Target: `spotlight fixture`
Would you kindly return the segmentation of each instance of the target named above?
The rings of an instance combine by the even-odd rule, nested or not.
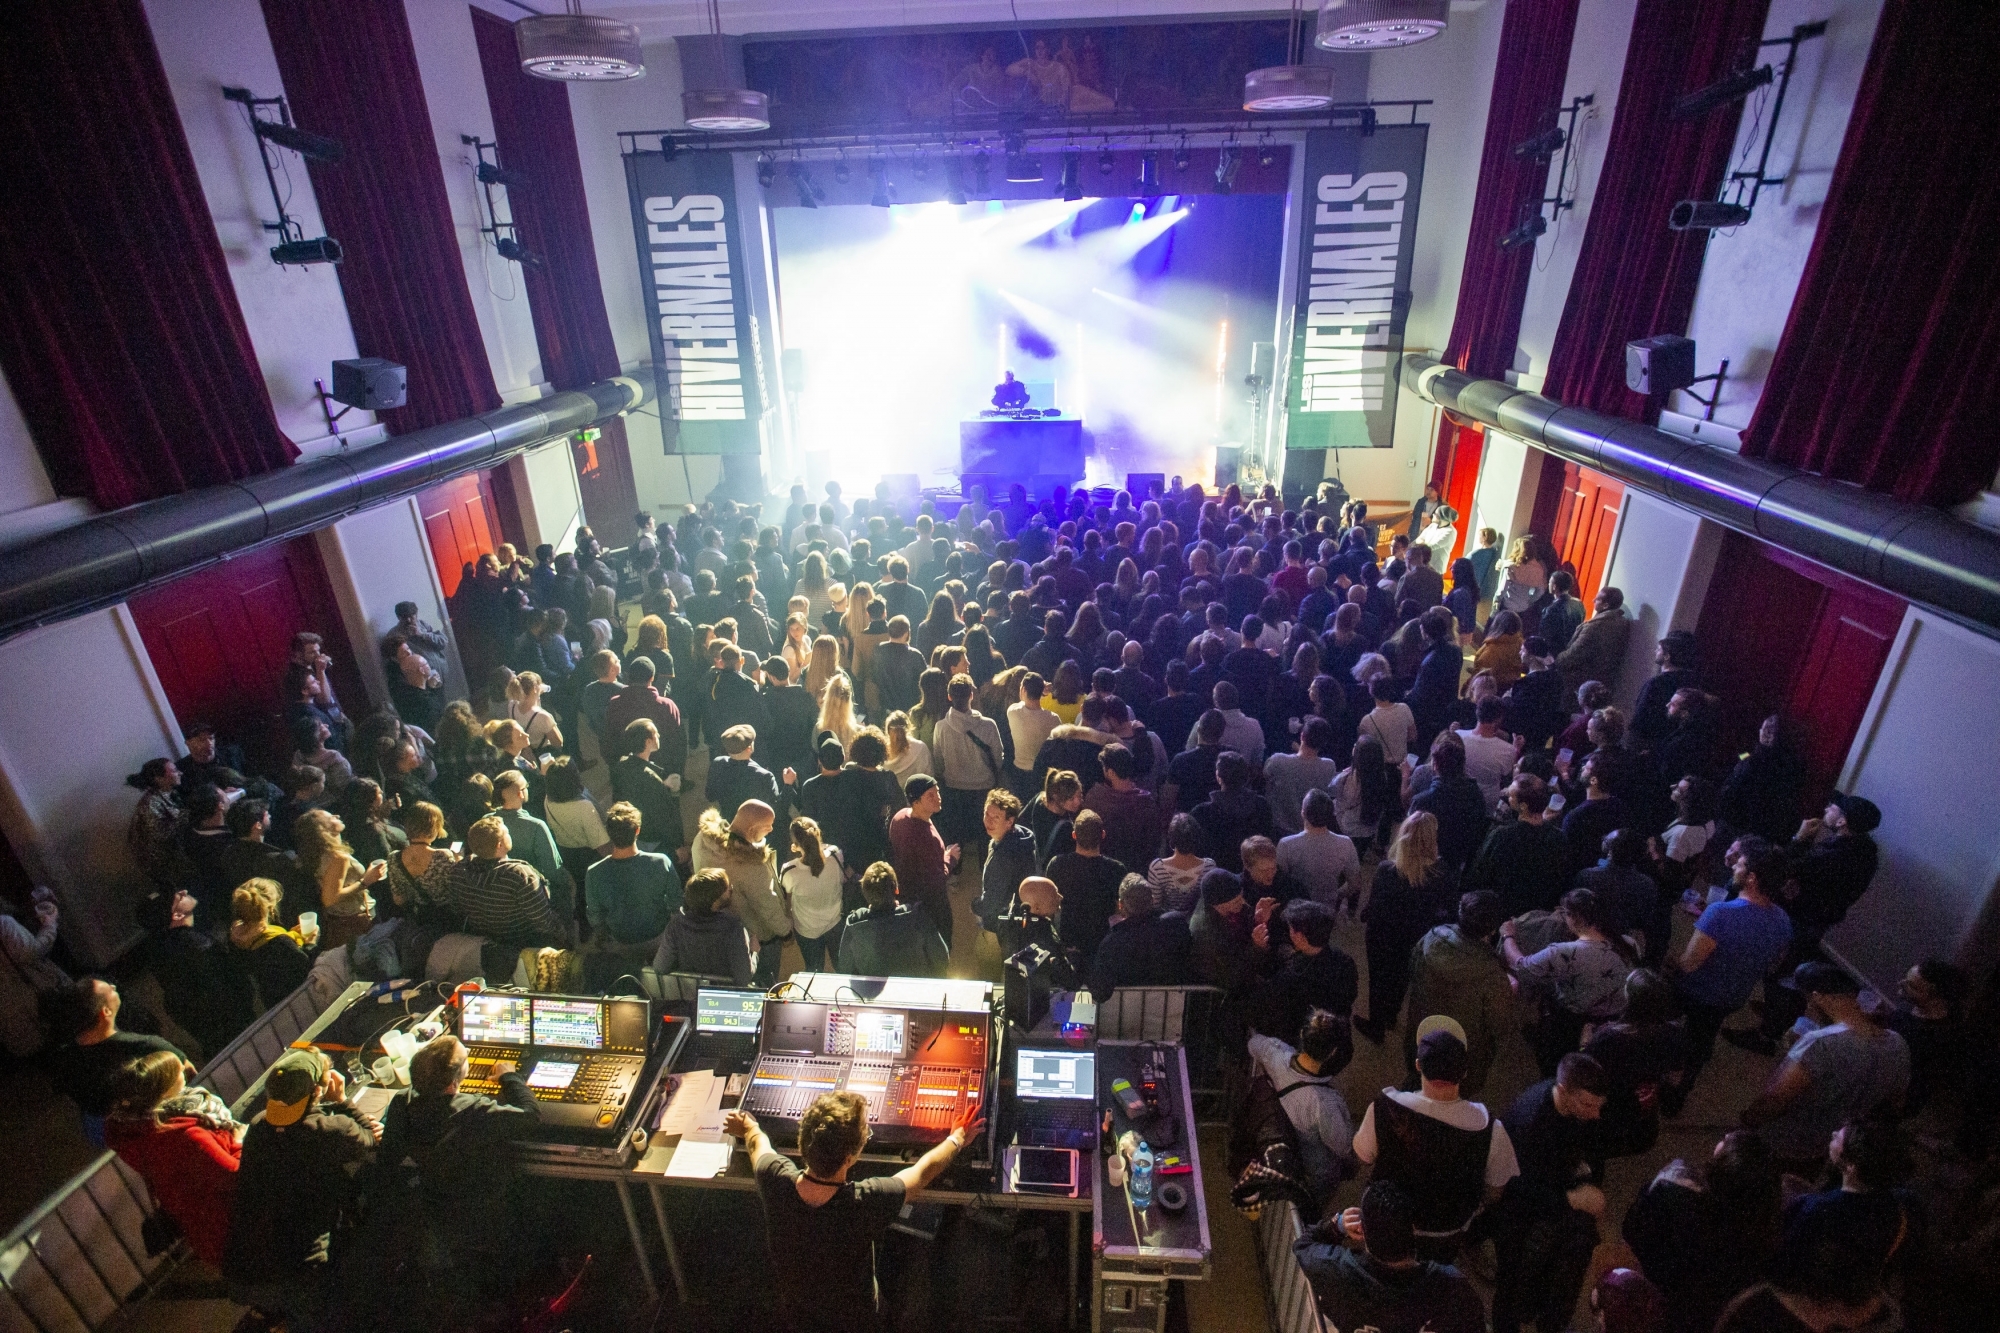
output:
[[[802,162],[795,160],[788,166],[787,173],[797,192],[799,206],[811,209],[818,208],[825,191],[812,178]]]
[[[1303,25],[1301,19],[1301,0],[1293,0],[1288,26],[1288,48],[1286,64],[1249,71],[1244,80],[1243,109],[1250,112],[1290,112],[1322,110],[1334,102],[1334,70],[1326,66],[1311,66],[1301,63],[1299,49]]]
[[[973,194],[983,197],[990,193],[990,154],[982,148],[972,156],[973,173]]]
[[[524,246],[512,235],[499,238],[496,242],[496,250],[503,258],[530,267],[540,268],[544,266],[542,258]]]
[[[1006,152],[1005,173],[1007,181],[1011,183],[1039,183],[1045,179],[1042,165],[1039,159],[1026,153],[1026,136],[1017,132],[1006,136],[1005,143]]]
[[[580,0],[566,0],[564,13],[536,13],[513,23],[520,68],[531,76],[558,81],[608,81],[641,77],[645,73],[638,29],[632,25],[582,13]]]
[[[930,167],[929,160],[920,150],[913,161],[912,174],[917,181],[925,181],[929,179]]]
[[[691,129],[726,132],[750,132],[770,129],[769,101],[765,93],[746,87],[740,40],[723,33],[717,0],[708,0],[708,32],[676,38],[684,90],[681,101],[686,122]]]
[[[851,179],[851,170],[844,156],[844,150],[842,156],[837,158],[833,173],[836,184],[847,185]]]
[[[868,166],[869,172],[874,181],[874,186],[870,201],[871,206],[885,209],[892,206],[894,190],[886,176],[886,162],[879,157],[870,159]]]
[[[944,165],[946,187],[945,192],[945,201],[952,206],[963,206],[969,202],[964,186],[962,160],[956,156],[946,158]]]
[[[1276,160],[1275,145],[1267,139],[1259,145],[1257,162],[1259,166],[1267,168],[1273,166]]]
[[[1141,154],[1141,166],[1138,184],[1139,193],[1146,198],[1157,197],[1161,192],[1159,177],[1159,154],[1154,151],[1147,151]]]
[[[1696,118],[1709,112],[1742,100],[1758,88],[1771,84],[1775,76],[1775,69],[1770,64],[1737,71],[1705,87],[1683,95],[1674,102],[1670,111],[1670,119],[1679,120]]]
[[[1233,185],[1241,166],[1239,150],[1232,144],[1226,144],[1219,150],[1218,162],[1215,172],[1216,192],[1220,194],[1232,193]]]
[[[1536,240],[1547,231],[1548,223],[1538,207],[1533,213],[1526,216],[1520,224],[1500,238],[1498,243],[1501,249],[1511,249],[1535,244]]]
[[[1314,43],[1322,49],[1346,51],[1388,49],[1416,44],[1439,36],[1447,27],[1450,0],[1322,0]]]
[[[760,186],[767,189],[774,184],[776,177],[776,166],[769,153],[759,155],[757,160],[756,175]]]
[[[300,131],[292,124],[287,101],[283,96],[258,98],[245,88],[223,87],[224,98],[241,104],[254,132],[278,221],[261,223],[264,230],[275,233],[279,243],[270,250],[272,260],[282,266],[341,262],[344,252],[337,241],[325,236],[308,241],[299,222],[285,211],[285,199],[276,183],[276,170],[272,158],[273,145],[297,152],[311,161],[338,162],[344,150],[340,141]],[[277,120],[266,120],[257,114],[260,107],[275,108]]]
[[[530,183],[526,173],[502,168],[499,163],[497,142],[484,140],[472,135],[461,135],[461,143],[475,149],[475,179],[480,183],[483,205],[481,234],[492,238],[496,252],[504,259],[528,266],[542,267],[542,260],[519,241],[517,225],[510,220],[503,222],[499,217],[494,191],[495,185],[511,189],[523,187]]]
[[[1524,160],[1546,161],[1552,158],[1554,154],[1562,149],[1568,138],[1560,127],[1552,126],[1547,130],[1513,146],[1511,153],[1514,158]]]
[[[1063,200],[1072,202],[1081,200],[1083,196],[1080,182],[1081,168],[1081,151],[1072,148],[1063,152],[1060,182],[1060,196]]]
[[[475,177],[481,184],[514,187],[521,187],[529,184],[528,172],[503,168],[496,163],[481,161],[475,169]]]
[[[1116,159],[1114,154],[1107,144],[1101,150],[1098,156],[1097,164],[1101,174],[1108,176],[1114,172],[1116,164]]]
[[[1184,171],[1189,168],[1191,159],[1188,144],[1184,135],[1174,150],[1172,161],[1174,168],[1178,171]]]
[[[1678,202],[1671,211],[1668,222],[1669,228],[1674,231],[1727,229],[1747,224],[1751,219],[1753,210],[1740,204],[1716,201],[1690,201]]]

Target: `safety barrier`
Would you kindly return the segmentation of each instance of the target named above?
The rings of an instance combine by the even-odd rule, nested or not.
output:
[[[1294,1254],[1293,1245],[1303,1232],[1295,1206],[1288,1201],[1264,1206],[1260,1213],[1255,1234],[1264,1272],[1268,1311],[1272,1333],[1326,1333],[1326,1325],[1319,1311],[1310,1285]]]
[[[1223,1054],[1222,990],[1211,986],[1183,986],[1179,987],[1121,987],[1099,1000],[1096,1032],[1101,1039],[1131,1041],[1155,1041],[1181,1044],[1186,1052],[1191,1094],[1199,1118],[1206,1122],[1225,1119],[1227,1108]]]
[[[119,1311],[149,1293],[187,1256],[183,1243],[149,1256],[143,1230],[158,1206],[140,1176],[113,1153],[105,1152],[53,1193],[0,1241],[0,1333],[96,1333]],[[235,1106],[288,1046],[305,1034],[326,1008],[309,983],[269,1010],[205,1066],[195,1081]]]

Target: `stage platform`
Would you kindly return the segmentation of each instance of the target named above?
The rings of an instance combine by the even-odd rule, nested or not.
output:
[[[974,484],[985,484],[990,498],[997,502],[1015,482],[1043,494],[1056,483],[1072,487],[1084,479],[1086,449],[1081,419],[1067,416],[1034,418],[986,418],[962,421],[960,428],[960,472],[967,495]]]

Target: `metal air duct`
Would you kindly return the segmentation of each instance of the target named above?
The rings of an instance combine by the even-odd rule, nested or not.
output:
[[[1634,421],[1575,408],[1495,380],[1475,378],[1422,353],[1407,353],[1402,360],[1402,383],[1419,397],[1729,527],[1832,568],[2000,638],[2000,534],[1956,518],[1945,512],[1761,460],[1754,460]]]

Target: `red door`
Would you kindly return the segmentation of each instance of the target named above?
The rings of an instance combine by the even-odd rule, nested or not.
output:
[[[446,598],[456,595],[463,573],[463,567],[496,550],[500,539],[493,496],[484,474],[469,474],[451,480],[418,495],[420,511]]]
[[[584,517],[596,537],[608,547],[625,547],[636,537],[635,518],[639,505],[623,418],[614,417],[601,424],[598,440],[573,445]]]
[[[312,537],[302,537],[240,556],[143,594],[129,603],[151,661],[181,726],[204,720],[218,727],[224,739],[242,746],[251,765],[266,773],[278,771],[293,749],[283,725],[284,681],[293,633],[307,629],[321,635],[334,662],[333,683],[344,705],[357,713],[366,709],[367,699],[324,567]]]
[[[1599,589],[1608,560],[1622,502],[1622,484],[1609,477],[1569,462],[1561,465],[1560,493],[1549,535],[1563,563],[1574,569],[1579,599],[1588,607]]]
[[[1906,603],[1890,594],[1733,531],[1724,540],[1696,630],[1707,687],[1720,697],[1727,742],[1734,753],[1750,748],[1762,719],[1776,712],[1801,724],[1807,733],[1809,786],[1814,803],[1835,784],[1902,621]]]

